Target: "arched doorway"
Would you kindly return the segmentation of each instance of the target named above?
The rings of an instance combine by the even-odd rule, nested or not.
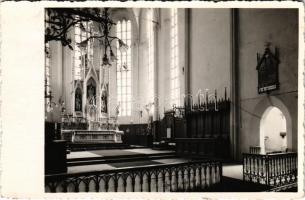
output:
[[[282,111],[278,108],[274,106],[269,106],[264,112],[260,121],[260,145],[262,149],[262,153],[272,152],[285,151],[287,148],[287,123],[286,118]]]

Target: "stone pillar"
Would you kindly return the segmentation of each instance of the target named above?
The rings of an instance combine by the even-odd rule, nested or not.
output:
[[[238,9],[231,9],[231,21],[230,19],[231,27],[230,33],[231,37],[231,64],[230,68],[231,90],[230,88],[231,95],[230,122],[230,141],[231,157],[234,159],[240,159],[238,158],[239,152],[239,130],[240,126],[239,119],[239,101],[240,103],[239,96],[239,81],[238,58]]]

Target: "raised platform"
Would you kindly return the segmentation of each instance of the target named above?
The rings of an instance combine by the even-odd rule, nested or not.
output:
[[[106,165],[110,165],[114,167],[119,168],[131,166],[140,166],[148,164],[154,164],[149,161],[158,162],[155,160],[163,160],[176,159],[175,152],[171,151],[161,151],[150,149],[144,148],[142,149],[126,149],[100,150],[88,151],[76,152],[72,152],[67,155],[68,166],[74,171],[79,168],[75,166],[77,166],[81,169],[89,171],[92,170],[91,166],[96,166],[100,165],[102,168]]]
[[[68,144],[67,142],[67,148],[71,151],[84,151],[99,150],[116,149],[124,149],[129,148],[132,146],[122,143],[83,143],[79,142],[77,143],[73,143],[69,142]]]
[[[122,143],[121,135],[122,136],[123,135],[123,131],[115,130],[62,130],[61,134],[63,139],[71,143],[118,143]]]

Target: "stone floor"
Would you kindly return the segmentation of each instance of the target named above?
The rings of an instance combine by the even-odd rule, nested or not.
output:
[[[174,152],[175,151],[163,150],[155,150],[148,148],[138,148],[134,149],[117,149],[101,150],[83,151],[78,151],[67,154],[67,159],[77,158],[96,157],[113,156],[126,155],[149,154],[168,153]]]
[[[243,178],[243,166],[240,164],[223,164],[223,176],[232,178],[242,180]]]
[[[68,167],[68,174],[75,173],[83,172],[94,171],[108,170],[112,169],[116,169],[116,167],[114,167],[108,164],[99,164],[95,165],[90,165],[74,166]]]
[[[164,164],[181,163],[186,162],[188,161],[184,159],[174,158],[176,159],[171,158],[169,159],[160,159],[143,161],[127,162],[116,163],[110,164],[104,164],[88,165],[76,166],[72,166],[68,167],[68,174],[71,173],[85,172],[92,171],[97,171],[122,168],[137,166],[144,166],[160,164]]]
[[[68,173],[72,173],[92,171],[96,171],[121,168],[136,166],[146,166],[150,165],[163,164],[178,163],[187,162],[187,159],[177,158],[170,158],[168,159],[160,159],[143,161],[129,162],[125,162],[113,164],[97,164],[93,165],[73,166],[68,167]],[[141,155],[165,153],[170,153],[174,151],[155,150],[148,148],[136,148],[134,149],[118,149],[104,150],[82,151],[72,152],[67,155],[67,159],[79,158],[94,157],[116,156],[129,155]],[[243,179],[242,174],[242,164],[223,164],[223,176],[236,179],[241,180]]]
[[[73,173],[93,171],[97,171],[121,168],[139,166],[144,166],[160,164],[180,163],[188,161],[186,159],[174,158],[170,158],[166,159],[161,159],[141,161],[129,162],[123,162],[108,164],[97,164],[77,166],[69,166],[68,169],[68,173]],[[147,148],[137,148],[135,149],[119,149],[103,150],[83,151],[71,152],[71,153],[67,155],[67,159],[98,157],[114,156],[135,155],[150,155],[164,153],[171,153],[175,151],[163,150],[155,150]]]

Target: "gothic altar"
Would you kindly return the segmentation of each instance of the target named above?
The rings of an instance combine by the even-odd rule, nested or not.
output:
[[[118,130],[118,105],[115,109],[114,116],[110,116],[109,99],[108,83],[104,79],[105,70],[101,68],[97,71],[89,61],[89,66],[85,71],[84,78],[81,80],[74,81],[74,87],[72,95],[72,100],[73,110],[72,114],[68,114],[62,113],[62,121],[61,134],[63,139],[73,143],[122,143],[121,137],[125,132]]]
[[[63,116],[62,120],[62,126],[61,133],[62,139],[72,143],[122,143],[121,137],[125,132],[118,130],[118,126],[116,118],[103,118],[96,121],[89,121],[83,118],[76,118],[67,116]]]

